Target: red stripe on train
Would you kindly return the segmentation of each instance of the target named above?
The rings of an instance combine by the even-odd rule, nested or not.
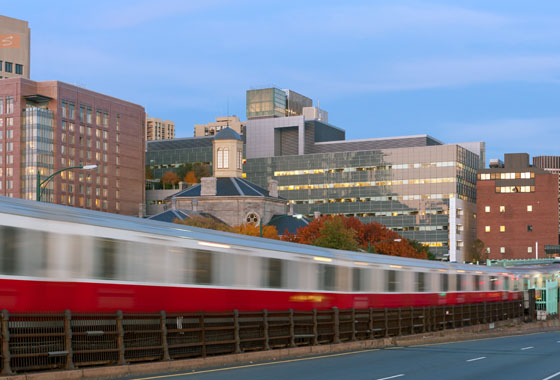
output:
[[[139,312],[157,312],[164,309],[168,312],[227,311],[236,309],[244,311],[271,310],[286,310],[291,308],[297,310],[327,309],[335,306],[341,309],[352,308],[364,309],[370,307],[376,308],[413,307],[489,302],[520,299],[521,292],[472,292],[439,294],[435,293],[411,294],[402,293],[380,294],[365,294],[260,290],[252,290],[162,286],[155,286],[128,284],[66,282],[18,280],[0,280],[0,309],[7,309],[10,313],[49,312],[60,311],[68,309],[74,312],[89,312],[93,313],[112,312],[119,310],[130,313]]]

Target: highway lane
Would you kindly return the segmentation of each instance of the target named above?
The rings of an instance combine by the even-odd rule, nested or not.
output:
[[[225,368],[213,368],[184,373],[153,375],[134,378],[148,380],[178,380],[182,379],[195,380],[211,380],[226,379],[230,380],[263,379],[272,380],[279,379],[309,379],[313,380],[344,379],[384,380],[395,379],[496,379],[509,379],[560,380],[560,332],[550,332],[528,335],[478,340],[454,343],[361,351],[262,363],[256,363]]]

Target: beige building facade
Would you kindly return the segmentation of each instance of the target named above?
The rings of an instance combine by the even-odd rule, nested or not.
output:
[[[27,21],[20,20],[0,15],[0,79],[11,78],[30,78],[30,31]]]
[[[175,139],[175,125],[174,121],[159,119],[161,118],[150,118],[146,113],[145,137],[146,141],[160,140]]]
[[[206,124],[196,124],[194,127],[194,137],[211,136],[215,135],[221,130],[229,127],[241,135],[244,134],[246,123],[245,121],[241,122],[238,116],[232,115],[234,116],[220,117],[216,117],[216,121]]]

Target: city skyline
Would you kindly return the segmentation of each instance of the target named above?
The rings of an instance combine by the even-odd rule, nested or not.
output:
[[[216,116],[236,115],[245,120],[245,93],[247,89],[270,86],[289,88],[320,102],[320,107],[328,111],[330,123],[346,130],[348,139],[410,135],[427,133],[447,143],[481,140],[487,142],[487,158],[502,158],[506,152],[527,152],[532,155],[557,155],[556,141],[560,138],[560,113],[555,101],[560,93],[560,55],[556,52],[558,45],[558,4],[550,1],[539,3],[539,8],[502,1],[487,4],[481,1],[429,2],[408,1],[350,2],[340,5],[335,1],[309,2],[304,5],[287,2],[242,2],[208,1],[200,4],[179,1],[99,2],[94,9],[67,2],[58,3],[46,10],[31,6],[34,2],[5,4],[2,15],[27,20],[31,29],[31,71],[33,80],[60,80],[142,104],[148,113],[176,121],[176,137],[192,136],[193,125],[211,122]]]

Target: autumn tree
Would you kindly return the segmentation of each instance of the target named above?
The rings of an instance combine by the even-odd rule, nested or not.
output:
[[[192,170],[188,172],[187,173],[184,177],[184,182],[191,185],[198,183],[199,183],[199,179],[196,176],[194,171]]]
[[[419,252],[424,252],[429,260],[436,260],[436,258],[435,254],[430,251],[429,247],[415,240],[408,240],[409,244],[415,249]]]
[[[153,173],[152,169],[148,166],[146,166],[145,169],[145,178],[148,179],[153,179]]]
[[[195,216],[181,220],[182,219],[175,219],[174,223],[186,225],[196,227],[209,229],[228,232],[233,232],[233,229],[228,225],[214,218],[208,217],[204,217],[199,215],[195,215]]]
[[[176,173],[175,173],[171,171],[168,171],[163,174],[161,181],[165,189],[167,186],[171,186],[170,187],[175,185],[179,182],[179,178]]]
[[[193,166],[193,170],[197,179],[200,181],[200,178],[207,177],[208,177],[212,175],[208,164],[197,163]]]
[[[247,223],[232,227],[232,232],[245,235],[254,236],[258,237],[261,236],[260,231],[261,226],[253,223]],[[275,226],[262,226],[262,237],[270,239],[274,239],[279,240],[278,232]]]
[[[343,218],[328,218],[319,230],[319,235],[311,244],[316,246],[353,251],[357,251],[359,249],[359,245],[355,237],[356,233],[354,229],[346,228]]]
[[[468,257],[466,261],[470,261],[474,263],[485,263],[488,258],[488,255],[485,247],[485,243],[480,239],[476,239],[469,248],[468,253]]]

